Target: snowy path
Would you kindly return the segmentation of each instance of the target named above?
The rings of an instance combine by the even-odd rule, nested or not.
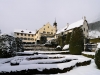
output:
[[[72,70],[66,73],[53,74],[50,75],[100,75],[100,70],[98,69],[97,68],[94,62],[94,61],[93,59],[91,64],[87,66],[83,66],[76,68],[75,68]]]

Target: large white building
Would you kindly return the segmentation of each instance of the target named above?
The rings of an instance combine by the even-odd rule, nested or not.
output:
[[[88,23],[86,19],[86,17],[83,17],[82,19],[74,23],[70,24],[66,23],[68,24],[63,28],[62,29],[57,31],[56,36],[56,38],[61,35],[66,35],[68,33],[72,32],[74,28],[82,27],[80,28],[82,28],[85,39],[84,42],[86,42],[87,37],[88,39],[89,32],[88,34],[89,28]]]

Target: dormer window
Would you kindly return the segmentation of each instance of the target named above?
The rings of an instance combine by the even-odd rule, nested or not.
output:
[[[66,30],[65,28],[64,30]]]
[[[25,32],[23,30],[20,32]]]
[[[31,31],[28,33],[33,33]]]

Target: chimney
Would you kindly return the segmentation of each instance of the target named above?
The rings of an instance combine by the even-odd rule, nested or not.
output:
[[[84,20],[86,20],[86,17],[84,15]]]
[[[67,25],[67,29],[69,25],[69,24],[68,22]]]
[[[81,18],[84,20],[86,20],[86,16],[85,16]]]

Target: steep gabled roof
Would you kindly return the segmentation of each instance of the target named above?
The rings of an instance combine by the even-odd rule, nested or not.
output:
[[[28,30],[26,29],[27,30],[23,29],[15,29],[14,32],[21,33],[31,34],[35,34],[35,31]]]
[[[58,34],[65,31],[78,27],[81,27],[79,26],[83,25],[84,19],[80,20],[76,22],[66,26],[60,30],[58,30],[56,34]]]
[[[67,30],[68,26],[67,24],[65,27],[60,30],[58,30],[56,34],[58,34]]]
[[[69,25],[67,29],[68,30],[78,27],[81,27],[79,26],[83,25],[84,19],[83,19],[81,20],[80,20],[76,22]]]

